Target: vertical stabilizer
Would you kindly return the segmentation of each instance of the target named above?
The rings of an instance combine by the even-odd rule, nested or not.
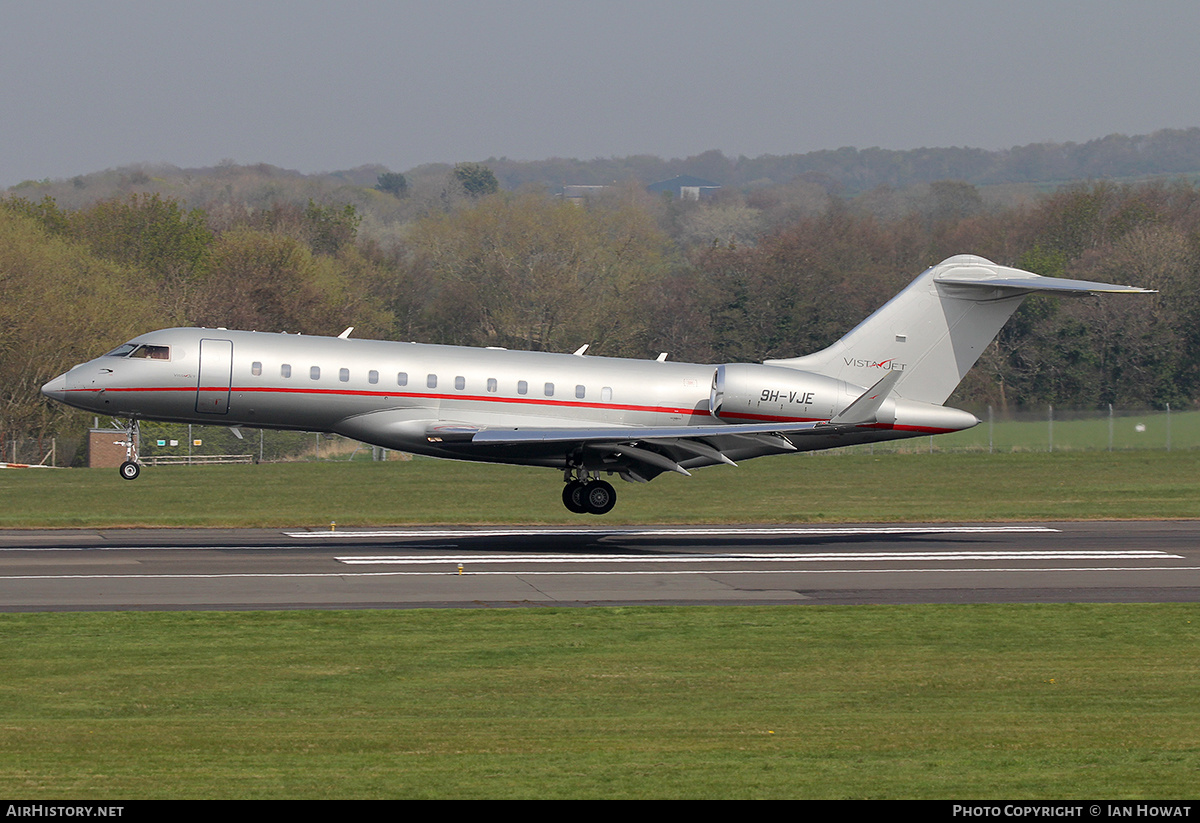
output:
[[[1046,277],[998,265],[978,256],[960,255],[948,259],[922,273],[901,292],[829,348],[807,356],[764,362],[774,365],[821,373],[858,386],[874,386],[888,371],[902,371],[895,393],[904,398],[939,404],[944,402],[1029,293],[1050,292],[1078,295],[1101,293],[1145,293],[1149,290],[1116,285]]]

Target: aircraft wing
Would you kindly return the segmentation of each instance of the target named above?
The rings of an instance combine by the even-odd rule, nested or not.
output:
[[[690,476],[682,462],[693,466],[720,463],[736,465],[730,454],[750,456],[799,450],[791,438],[821,435],[834,435],[877,423],[877,414],[884,400],[892,393],[903,372],[896,370],[889,373],[829,421],[653,427],[525,428],[480,428],[468,436],[473,446],[515,447],[553,444],[558,447],[575,445],[584,450],[605,455],[607,459],[638,467],[628,472],[640,479],[667,470]],[[463,437],[468,433],[459,428],[456,435]]]
[[[782,422],[770,424],[650,427],[532,428],[483,428],[469,437],[472,446],[505,448],[549,446],[559,449],[574,446],[630,467],[633,479],[648,479],[662,471],[670,471],[689,476],[685,463],[693,467],[718,463],[737,465],[730,455],[745,456],[796,451],[797,447],[788,438],[816,434],[834,434],[853,428],[853,425],[833,425],[822,422]]]

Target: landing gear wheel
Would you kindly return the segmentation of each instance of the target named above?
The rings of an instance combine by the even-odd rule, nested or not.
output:
[[[567,509],[573,513],[582,514],[588,512],[583,496],[585,487],[583,483],[576,480],[567,483],[563,490],[562,497],[563,502]]]
[[[138,459],[140,436],[140,425],[138,419],[132,417],[124,428],[124,439],[120,441],[114,441],[114,445],[124,446],[126,453],[126,460],[120,465],[119,470],[121,477],[126,480],[133,480],[137,478],[140,472],[140,466]]]
[[[612,485],[604,481],[598,480],[584,485],[582,499],[589,513],[599,515],[606,514],[615,506],[616,498],[615,490]]]

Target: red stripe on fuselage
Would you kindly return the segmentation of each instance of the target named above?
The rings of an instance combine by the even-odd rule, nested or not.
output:
[[[271,387],[216,387],[117,387],[102,389],[71,389],[67,391],[94,392],[219,392],[297,394],[316,396],[336,396],[375,397],[387,399],[401,399],[406,398],[528,405],[544,407],[586,409],[708,417],[707,413],[691,409],[640,405],[610,404],[522,397],[505,397],[482,395],[460,395],[418,392],[386,392],[345,389],[322,389]],[[727,421],[731,419],[769,423],[820,422],[825,418],[806,418],[744,413],[726,413],[721,419]],[[951,433],[959,429],[903,425],[891,425],[875,423],[862,428],[932,434]]]
[[[550,407],[645,412],[675,415],[708,415],[693,409],[642,405],[594,403],[543,398],[490,396],[413,392],[387,392],[345,389],[322,389],[271,387],[202,387],[123,387],[72,389],[66,391],[98,393],[102,391],[113,392],[212,392],[298,394],[313,396],[331,396],[374,397],[386,399],[423,399],[516,404]]]

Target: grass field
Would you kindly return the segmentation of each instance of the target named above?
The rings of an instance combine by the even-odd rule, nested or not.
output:
[[[1156,411],[1124,412],[1110,417],[1105,412],[1043,409],[1019,415],[1019,419],[989,419],[985,412],[978,413],[982,422],[974,428],[932,438],[933,449],[945,451],[986,451],[990,448],[994,453],[1037,451],[1108,451],[1187,449],[1200,448],[1200,412],[1172,412]],[[907,441],[894,441],[893,446],[902,450],[928,450],[929,438]]]
[[[1196,798],[1200,788],[1200,605],[816,606],[213,613],[0,614],[0,794],[31,799],[484,797],[489,798]],[[400,523],[691,523],[1196,517],[1200,497],[1200,452],[1166,451],[997,454],[796,455],[660,478],[648,486],[621,485],[618,509],[605,519],[568,515],[557,500],[561,482],[556,472],[431,461],[149,468],[132,484],[112,470],[0,471],[0,526],[313,526]]]
[[[418,523],[579,523],[852,522],[1188,518],[1200,516],[1200,451],[1171,451],[968,454],[789,455],[749,461],[740,466],[701,469],[690,478],[667,474],[647,485],[618,483],[618,508],[603,518],[568,514],[560,502],[561,476],[557,471],[419,459],[402,462],[309,463],[145,468],[137,481],[122,481],[114,469],[0,470],[0,527],[240,526],[255,527],[349,526]]]
[[[529,798],[1195,798],[1200,767],[1200,609],[1193,605],[631,608],[460,611],[44,614],[0,615],[5,676],[0,683],[0,793],[20,798]]]

